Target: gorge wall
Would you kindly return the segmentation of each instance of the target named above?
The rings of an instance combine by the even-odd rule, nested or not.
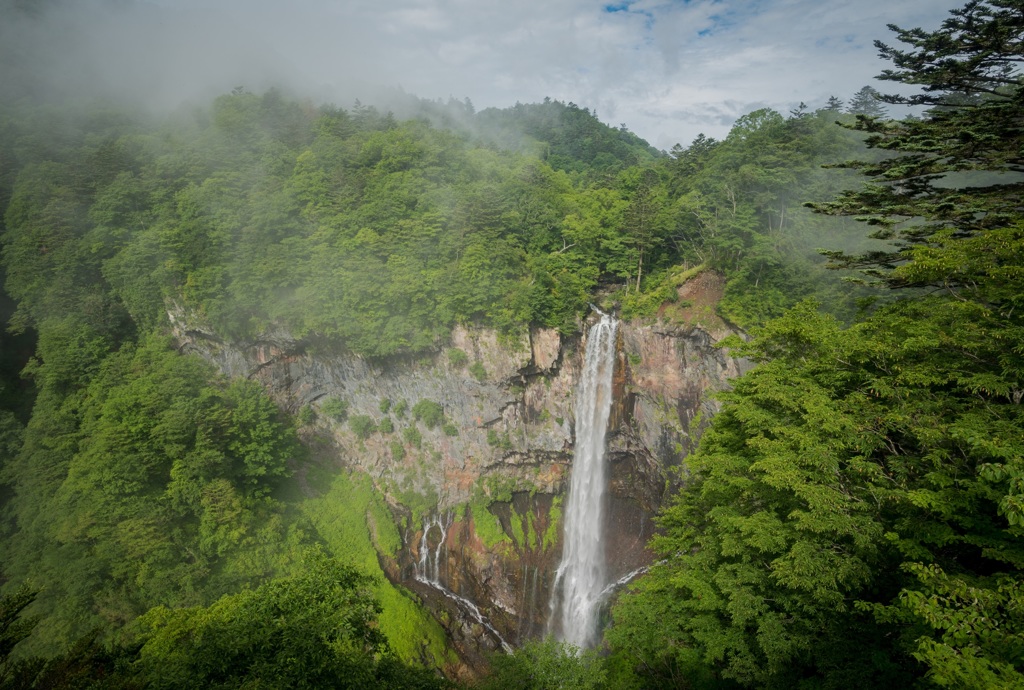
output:
[[[169,313],[180,349],[201,355],[229,376],[258,379],[284,408],[313,417],[302,433],[328,450],[337,466],[368,474],[391,508],[403,540],[398,554],[381,553],[379,559],[390,580],[416,593],[446,629],[465,663],[478,667],[482,653],[544,634],[551,589],[561,553],[561,503],[567,488],[574,441],[573,404],[583,356],[581,340],[540,328],[509,340],[488,329],[455,328],[448,347],[428,356],[378,363],[332,348],[330,343],[296,339],[284,332],[268,332],[252,342],[229,343],[181,309]],[[644,545],[653,532],[652,517],[680,475],[673,473],[718,405],[709,395],[749,366],[714,345],[734,330],[713,314],[722,280],[707,271],[680,288],[681,302],[663,311],[656,323],[622,322],[618,335],[613,407],[608,432],[609,491],[605,530],[610,582],[627,578],[652,560]]]

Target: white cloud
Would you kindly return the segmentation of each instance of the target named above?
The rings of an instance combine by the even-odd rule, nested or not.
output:
[[[948,0],[862,0],[856,3],[834,0],[548,0],[540,3],[491,0],[151,0],[134,8],[86,0],[76,3],[28,39],[22,27],[0,30],[0,41],[18,30],[25,45],[44,50],[60,80],[103,92],[130,91],[166,107],[185,99],[200,100],[242,84],[256,91],[276,84],[297,93],[346,105],[370,84],[396,87],[427,98],[470,97],[478,108],[541,100],[548,96],[591,107],[613,125],[622,122],[660,148],[691,141],[700,131],[720,138],[735,118],[760,106],[786,111],[802,101],[818,107],[832,94],[847,98],[887,66],[877,59],[872,41],[891,37],[886,25],[937,27],[951,6]]]

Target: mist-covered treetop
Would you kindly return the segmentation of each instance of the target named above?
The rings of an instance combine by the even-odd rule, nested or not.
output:
[[[677,159],[659,154],[626,129],[605,126],[588,109],[555,101],[476,113],[470,103],[407,100],[411,116],[404,119],[357,101],[348,108],[292,100],[274,89],[258,95],[240,87],[202,107],[156,119],[102,104],[50,106],[23,102],[6,107],[1,153],[8,162],[1,192],[7,203],[4,243],[8,292],[20,303],[13,323],[30,327],[73,307],[84,293],[96,292],[102,332],[121,322],[146,329],[162,322],[172,307],[234,338],[251,338],[274,324],[298,335],[325,338],[374,358],[438,348],[456,323],[479,323],[514,332],[532,324],[573,332],[598,286],[619,287],[625,310],[643,312],[673,294],[671,269],[701,264],[735,274],[733,309],[740,321],[772,313],[811,288],[805,269],[796,269],[762,233],[783,233],[809,252],[807,220],[798,205],[828,190],[813,191],[821,163],[843,158],[855,143],[825,110],[786,117],[765,109],[742,118],[724,143],[699,140]],[[748,281],[762,288],[755,308],[743,287]]]

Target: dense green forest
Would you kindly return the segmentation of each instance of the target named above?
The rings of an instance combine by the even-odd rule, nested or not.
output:
[[[749,343],[731,343],[759,365],[737,383],[686,465],[685,488],[664,512],[655,548],[661,560],[615,606],[604,652],[579,655],[548,639],[494,660],[493,687],[1024,687],[1024,417],[1024,224],[1021,219],[1023,100],[1019,72],[1024,6],[1016,1],[970,2],[935,33],[896,30],[901,47],[878,46],[894,66],[881,77],[920,88],[917,96],[887,97],[888,103],[923,106],[919,116],[893,121],[869,89],[817,109],[749,112],[719,141],[703,136],[663,154],[626,129],[605,126],[589,109],[554,100],[476,112],[468,102],[421,102],[408,120],[360,103],[340,108],[238,89],[203,107],[161,118],[109,103],[0,102],[0,191],[4,333],[0,339],[0,687],[445,687],[439,671],[453,660],[439,625],[381,571],[374,549],[398,550],[396,521],[364,476],[329,473],[257,383],[222,379],[209,364],[174,349],[168,319],[182,317],[236,341],[279,327],[381,362],[442,350],[456,324],[483,324],[513,335],[533,325],[574,333],[592,300],[631,318],[653,318],[697,267],[726,277],[720,315],[753,333]]]

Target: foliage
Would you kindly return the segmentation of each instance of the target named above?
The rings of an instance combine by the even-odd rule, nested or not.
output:
[[[854,115],[859,115],[876,118],[883,118],[886,114],[886,110],[882,102],[882,96],[877,90],[870,86],[864,86],[852,97],[847,106],[847,112]]]
[[[1022,451],[1018,406],[997,396],[979,395],[968,382],[982,372],[958,353],[980,355],[993,344],[968,333],[979,314],[958,302],[927,300],[887,308],[853,329],[842,330],[807,306],[771,324],[746,351],[763,363],[740,382],[687,465],[694,483],[662,517],[668,535],[655,544],[669,562],[653,571],[633,604],[626,600],[622,614],[625,628],[632,617],[670,620],[675,632],[654,631],[647,652],[681,668],[703,662],[719,667],[723,676],[746,684],[795,683],[802,674],[818,674],[835,683],[843,673],[888,684],[906,681],[913,666],[899,658],[910,649],[922,661],[931,645],[927,621],[939,631],[951,625],[924,607],[918,564],[930,564],[933,583],[1004,591],[981,616],[996,621],[1004,607],[1011,611],[1021,534],[1009,519],[1016,490],[1006,474],[985,475]],[[1014,646],[995,643],[970,653],[983,665],[1013,664]],[[932,602],[956,616],[952,591],[934,590]],[[644,644],[635,628],[617,639],[620,645]],[[1011,640],[1023,622],[1010,615],[1003,629]]]
[[[504,140],[512,133],[526,134],[529,140],[511,143],[529,149],[530,139],[538,141],[548,163],[554,168],[596,176],[608,175],[634,163],[650,160],[658,155],[652,147],[622,126],[616,129],[603,125],[589,109],[547,98],[541,104],[520,104],[504,109],[486,109],[479,114],[478,120],[485,131],[500,131]]]
[[[542,548],[546,550],[551,548],[556,544],[562,533],[562,507],[563,499],[560,495],[552,498],[552,504],[548,514],[548,525],[542,536]]]
[[[492,501],[481,493],[476,493],[466,508],[473,521],[473,530],[487,549],[493,549],[500,544],[511,544],[511,539],[502,526],[501,522],[495,514],[488,509]]]
[[[379,432],[383,434],[389,434],[393,433],[395,429],[394,424],[389,416],[385,416],[378,424],[377,427]]]
[[[365,440],[378,430],[377,425],[373,418],[367,415],[354,415],[349,418],[349,427],[354,434],[361,440]]]
[[[492,428],[487,429],[486,441],[489,446],[503,450],[510,450],[512,447],[512,443],[507,433],[500,433],[496,430]]]
[[[403,429],[403,437],[407,443],[418,449],[422,448],[422,436],[416,426],[410,426]]]
[[[26,585],[22,585],[18,590],[11,594],[0,597],[0,683],[4,683],[7,679],[10,655],[15,646],[29,635],[36,622],[33,618],[22,616],[23,611],[35,598],[37,594]]]
[[[462,350],[458,348],[450,348],[447,352],[449,363],[456,368],[461,368],[467,364],[469,359],[467,354]]]
[[[581,651],[565,643],[556,641],[553,637],[527,641],[513,654],[491,656],[491,673],[480,686],[483,688],[529,690],[595,690],[604,686],[606,675],[596,650]]]
[[[51,659],[20,659],[0,681],[1,688],[97,687],[109,688],[174,687],[286,687],[435,688],[452,687],[433,672],[407,665],[392,655],[375,619],[381,608],[367,588],[372,579],[323,555],[319,550],[310,550],[299,573],[220,600],[210,606],[171,610],[159,606],[132,623],[115,645],[99,646],[94,636],[86,636],[65,653]]]
[[[43,615],[36,639],[68,644],[103,622],[128,620],[155,604],[189,604],[225,590],[242,580],[267,575],[260,558],[289,548],[278,504],[269,497],[301,453],[293,431],[257,384],[243,379],[229,384],[214,379],[209,366],[196,358],[179,356],[164,338],[154,336],[137,346],[126,346],[103,360],[89,385],[68,396],[55,395],[46,383],[29,425],[21,453],[3,469],[17,492],[8,505],[19,529],[3,544],[5,572],[17,581],[32,580],[42,591],[33,609]],[[211,565],[246,553],[249,566],[236,570]],[[42,363],[37,375],[46,382],[49,363]],[[101,618],[90,601],[105,600]]]
[[[834,202],[814,205],[822,213],[862,216],[875,229],[874,237],[894,241],[885,249],[860,254],[828,253],[838,265],[859,269],[890,287],[971,288],[978,272],[1012,272],[1012,231],[1007,228],[1020,220],[1015,201],[1024,184],[1008,173],[1024,172],[1018,159],[1017,137],[1008,125],[1022,116],[1015,41],[1024,31],[1024,23],[1010,2],[974,2],[957,11],[934,33],[896,29],[899,38],[914,48],[903,52],[879,42],[877,47],[901,69],[885,71],[882,78],[923,85],[925,93],[907,97],[885,97],[888,102],[933,106],[924,119],[884,122],[861,118],[854,127],[868,133],[868,145],[896,153],[875,162],[847,162],[878,182],[845,193]],[[974,252],[1001,251],[993,262]],[[991,284],[996,275],[983,276]]]
[[[622,299],[620,315],[624,319],[647,318],[654,316],[665,303],[678,301],[678,286],[671,276],[662,276],[660,280],[648,278],[648,282],[656,285],[656,287],[642,291],[625,292]]]
[[[697,141],[674,160],[656,154],[629,132],[600,124],[588,110],[555,102],[463,117],[466,128],[495,124],[547,142],[548,163],[506,148],[502,151],[418,120],[399,122],[368,109],[305,108],[274,94],[237,92],[217,98],[209,112],[190,123],[145,124],[130,121],[106,133],[105,145],[81,135],[53,157],[21,145],[6,215],[4,249],[9,293],[19,301],[16,323],[28,326],[84,290],[106,311],[106,324],[160,324],[168,300],[225,336],[250,337],[273,325],[338,341],[360,354],[379,358],[436,349],[457,322],[483,322],[506,331],[521,331],[529,322],[572,332],[594,289],[602,281],[625,283],[642,292],[643,277],[704,255],[718,269],[745,265],[755,288],[781,269],[794,241],[806,246],[813,231],[796,209],[810,191],[815,164],[852,148],[828,113],[786,120],[767,111],[746,116],[726,142]],[[48,118],[12,107],[13,142],[37,140],[31,124]],[[784,296],[790,275],[784,271],[775,279]],[[78,185],[83,169],[92,185]],[[571,177],[557,168],[587,173]]]
[[[850,155],[859,148],[859,139],[836,125],[837,113],[826,108],[811,112],[798,112],[788,119],[766,108],[742,116],[724,141],[699,137],[686,149],[673,149],[674,163],[669,167],[670,205],[666,210],[674,221],[664,237],[678,248],[685,267],[698,264],[725,273],[728,282],[720,310],[729,319],[743,326],[758,325],[804,298],[817,294],[833,313],[848,319],[854,313],[852,302],[858,293],[833,293],[824,266],[817,254],[823,236],[842,247],[869,247],[850,224],[828,221],[805,211],[801,206],[809,198],[825,198],[839,192],[849,176],[821,171],[821,165]],[[651,270],[661,267],[656,256]]]
[[[483,364],[479,361],[474,361],[469,367],[470,374],[478,381],[482,383],[486,382],[487,378],[487,371]]]
[[[134,690],[143,686],[143,682],[132,673],[129,666],[132,660],[132,651],[119,646],[107,646],[99,642],[96,635],[87,635],[79,640],[66,652],[50,658],[35,657],[18,659],[11,664],[7,676],[0,681],[0,688],[7,690],[26,690],[31,689],[97,687],[122,690]]]
[[[432,429],[441,424],[444,418],[444,410],[441,404],[428,399],[421,399],[412,408],[412,413],[414,420],[421,421],[426,425],[428,429]]]
[[[348,401],[335,397],[330,397],[322,405],[320,410],[323,415],[340,422],[344,422],[347,418],[349,405]]]
[[[328,553],[373,578],[372,589],[382,608],[379,618],[380,629],[388,639],[390,648],[406,663],[421,662],[432,668],[441,668],[450,660],[443,631],[437,622],[404,591],[397,588],[385,579],[378,560],[377,549],[386,554],[394,554],[401,542],[395,522],[382,498],[367,475],[342,473],[334,476],[328,491],[320,497],[304,500],[299,507],[312,524]]]
[[[140,647],[137,669],[155,687],[235,687],[258,684],[280,687],[374,687],[376,657],[387,651],[387,640],[374,623],[381,606],[369,593],[370,580],[353,569],[316,555],[310,556],[300,576],[273,581],[254,590],[223,598],[210,607],[172,610],[158,607],[139,619],[134,626]]]
[[[897,617],[911,623],[923,620],[933,629],[934,634],[919,639],[912,655],[930,669],[930,680],[941,687],[985,687],[1024,688],[1024,678],[1019,660],[1024,650],[1020,610],[1024,597],[1020,578],[1000,576],[983,583],[976,583],[963,577],[951,577],[936,566],[914,564],[907,568],[919,581],[917,588],[903,592]]]

